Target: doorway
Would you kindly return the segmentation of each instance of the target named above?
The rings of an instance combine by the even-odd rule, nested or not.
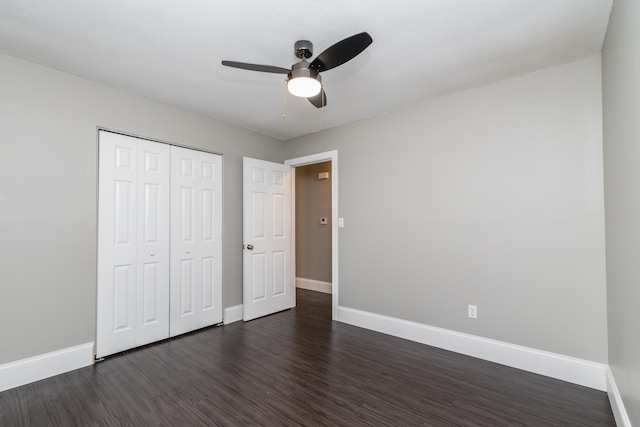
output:
[[[307,281],[302,285],[318,285],[326,289],[329,283],[332,296],[332,319],[337,321],[338,294],[338,228],[342,221],[338,216],[338,156],[336,150],[287,160],[284,164],[296,169],[312,165],[322,164],[322,171],[318,171],[315,176],[318,181],[325,181],[318,174],[327,173],[329,177],[325,178],[330,181],[330,212],[325,217],[323,213],[317,218],[310,216],[310,220],[315,220],[319,232],[330,235],[330,248],[325,250],[330,258],[330,265],[326,266],[330,273],[326,276],[315,276],[325,278],[325,280],[317,280],[313,282]],[[293,202],[294,213],[293,218],[293,229],[297,229],[298,202],[296,198],[296,191],[297,183],[294,179]],[[300,264],[304,270],[299,275],[297,269],[295,277],[298,283],[298,276],[314,269],[303,262]],[[293,256],[292,265],[298,266],[297,259],[299,255],[297,247]],[[322,218],[326,218],[326,224],[321,224]],[[330,282],[326,281],[326,277],[330,277]],[[297,234],[293,240],[298,241]],[[310,278],[299,277],[304,280]],[[303,256],[309,256],[308,252]],[[316,216],[321,209],[316,212]]]
[[[295,192],[294,190],[295,232],[295,281],[296,287],[309,290],[331,294],[331,169],[331,161],[297,167],[293,169]]]

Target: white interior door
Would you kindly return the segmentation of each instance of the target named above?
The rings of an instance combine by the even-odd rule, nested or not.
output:
[[[291,167],[285,165],[244,157],[243,168],[243,234],[244,244],[243,267],[243,319],[246,321],[287,309],[295,304],[292,263],[291,178]]]
[[[222,322],[222,243],[221,239],[222,229],[222,156],[171,146],[171,164],[172,170],[171,193],[171,213],[172,217],[171,240],[171,318],[170,335],[173,336]]]
[[[99,204],[97,342],[96,355],[100,357],[169,337],[169,193],[170,187],[169,146],[127,136],[101,131],[99,139]]]

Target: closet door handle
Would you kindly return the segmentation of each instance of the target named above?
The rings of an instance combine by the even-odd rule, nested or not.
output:
[[[150,254],[151,257],[154,257],[155,255],[154,251],[153,253],[152,251]]]
[[[190,250],[188,249],[186,250],[185,251],[186,254],[190,254]]]
[[[254,248],[254,246],[250,244],[248,244],[247,247],[248,250],[253,250]]]

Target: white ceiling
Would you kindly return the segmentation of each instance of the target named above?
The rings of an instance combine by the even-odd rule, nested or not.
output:
[[[0,5],[0,51],[284,140],[403,108],[433,97],[587,57],[601,51],[613,0],[215,0],[1,0]],[[354,60],[322,74],[328,102],[324,112],[303,99],[286,96],[287,120],[283,120],[285,76],[223,67],[221,59],[287,67],[296,62],[292,46],[297,39],[310,39],[314,45],[314,57],[335,42],[365,30],[373,37],[373,44]]]

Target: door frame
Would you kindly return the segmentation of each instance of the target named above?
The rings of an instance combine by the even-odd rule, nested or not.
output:
[[[339,287],[338,282],[338,228],[339,223],[338,216],[338,150],[324,152],[286,160],[284,164],[294,168],[322,162],[331,161],[331,188],[332,210],[331,214],[332,236],[332,320],[338,320]],[[295,174],[292,174],[292,237],[295,249]],[[296,276],[295,269],[295,260],[296,252],[294,248],[292,252],[291,268],[292,270],[292,301],[291,306],[295,307],[295,280]]]

